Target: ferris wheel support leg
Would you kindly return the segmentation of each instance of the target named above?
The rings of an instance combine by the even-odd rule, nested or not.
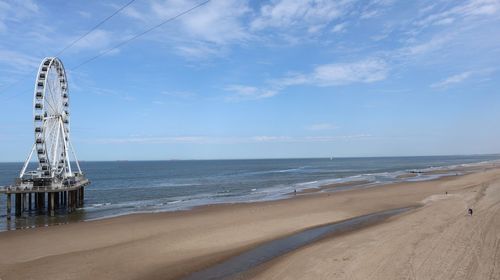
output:
[[[65,154],[68,170],[69,177],[73,175],[71,168],[71,164],[69,160],[69,149],[68,144],[66,140],[67,135],[64,130],[64,126],[61,120],[59,122],[60,128],[63,133],[63,137],[62,137],[64,145]]]
[[[30,161],[36,146],[36,144],[33,144],[32,150],[31,151],[28,157],[25,162],[23,167],[20,173],[19,178],[22,178],[23,177],[27,167]]]
[[[59,144],[59,139],[60,133],[62,129],[60,126],[60,121],[59,121],[55,145],[54,148],[52,164],[54,164],[54,167],[52,169],[52,178],[54,175],[54,173],[56,169],[58,164],[60,163],[56,162],[57,150],[58,152],[57,148]]]
[[[81,174],[82,174],[78,159],[77,160],[76,153],[74,151],[72,144],[69,140],[68,142],[70,147],[74,158],[80,175]]]

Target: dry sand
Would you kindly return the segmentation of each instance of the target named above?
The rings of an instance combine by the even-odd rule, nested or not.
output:
[[[361,190],[346,191],[333,194],[304,194],[292,199],[268,202],[228,205],[208,206],[185,212],[132,215],[96,221],[0,233],[0,279],[167,279],[185,276],[190,272],[209,266],[256,245],[307,228],[382,210],[423,203],[424,207],[391,219],[384,223],[337,237],[326,239],[283,256],[250,272],[247,276],[263,279],[473,279],[500,279],[497,253],[500,249],[500,169],[491,169],[462,176],[454,176],[426,182],[396,184]],[[464,214],[470,205],[476,210],[473,218]]]

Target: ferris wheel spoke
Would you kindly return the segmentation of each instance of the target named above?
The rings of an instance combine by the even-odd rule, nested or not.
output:
[[[51,104],[50,102],[46,102],[46,103],[54,113],[52,114],[48,114],[50,115],[54,115],[55,114],[55,110]]]
[[[49,85],[50,97],[50,101],[48,102],[49,104],[51,100],[53,105],[53,106],[50,107],[54,109],[53,115],[55,115],[59,113],[56,109],[57,109],[57,103],[54,96],[55,96],[53,88],[53,83],[50,87]]]
[[[58,132],[55,120],[52,125],[51,145],[51,149],[49,154],[48,155],[50,158],[51,156],[51,163],[52,169],[57,165],[56,156],[55,158],[54,154],[57,153],[57,141],[58,136],[57,134]]]
[[[47,105],[51,108],[53,112],[49,115],[53,115],[53,114],[55,111],[55,109],[51,102],[50,102],[52,98],[52,89],[51,91],[52,86],[49,79],[48,78],[50,77],[47,77],[47,79],[46,83],[47,87],[45,91],[45,101]]]

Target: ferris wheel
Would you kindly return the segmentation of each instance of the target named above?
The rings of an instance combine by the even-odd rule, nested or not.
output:
[[[70,140],[70,119],[69,100],[68,83],[64,67],[61,61],[55,57],[46,57],[41,63],[37,73],[33,101],[34,135],[34,144],[32,150],[21,171],[20,178],[24,176],[28,165],[34,152],[37,154],[38,163],[38,167],[36,171],[29,174],[32,176],[56,179],[63,179],[74,175],[72,171],[69,153],[70,149],[77,166],[79,174],[81,174],[81,170]]]

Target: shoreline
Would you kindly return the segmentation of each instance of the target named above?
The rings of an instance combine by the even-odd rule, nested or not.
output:
[[[102,278],[117,279],[175,279],[215,264],[262,244],[304,229],[393,208],[404,207],[420,202],[426,204],[426,199],[435,195],[442,196],[446,190],[452,197],[478,185],[500,179],[500,169],[493,168],[486,171],[478,170],[466,175],[448,177],[430,181],[399,183],[370,188],[330,193],[323,192],[297,196],[289,199],[251,203],[212,205],[204,206],[187,211],[127,215],[114,218],[0,233],[0,241],[4,254],[0,256],[0,279],[15,279],[32,278],[35,274],[41,279],[57,279],[61,278],[80,279]]]
[[[395,174],[402,173],[394,176],[394,181],[385,182],[373,181],[357,178],[360,176],[383,174],[384,173],[364,174],[356,175],[343,178],[333,179],[329,179],[325,181],[340,181],[311,187],[305,187],[298,190],[295,196],[293,192],[284,193],[276,197],[244,201],[236,200],[238,201],[216,202],[191,206],[187,206],[176,209],[168,209],[137,211],[133,210],[115,214],[105,215],[93,218],[80,218],[81,215],[85,215],[88,210],[80,209],[76,213],[65,216],[58,216],[56,222],[48,222],[37,224],[32,224],[40,222],[33,222],[27,225],[23,224],[17,226],[15,218],[7,224],[5,229],[0,229],[0,233],[7,231],[27,230],[37,228],[49,227],[77,223],[117,218],[123,216],[147,214],[170,213],[192,211],[201,208],[217,205],[232,205],[275,201],[293,199],[299,196],[321,193],[330,193],[360,189],[375,188],[394,184],[420,182],[428,182],[437,180],[451,176],[462,175],[479,170],[486,169],[496,168],[500,160],[490,160],[478,162],[439,166],[413,170],[405,169],[389,172]],[[21,222],[35,219],[38,215],[29,214],[27,218],[20,218]]]

